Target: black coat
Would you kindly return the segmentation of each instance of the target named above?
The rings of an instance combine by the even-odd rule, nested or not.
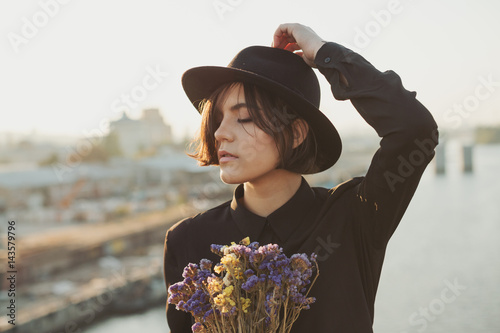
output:
[[[204,257],[217,262],[220,258],[210,252],[210,244],[229,244],[247,237],[262,244],[274,242],[280,245],[288,256],[294,253],[317,253],[320,275],[309,295],[317,298],[311,309],[302,311],[291,332],[372,332],[375,298],[387,243],[400,221],[416,189],[423,171],[433,157],[438,138],[437,125],[428,110],[415,99],[416,93],[405,90],[398,75],[392,71],[380,72],[358,54],[335,43],[327,43],[318,51],[315,61],[320,71],[330,82],[335,99],[349,99],[360,114],[377,132],[382,139],[365,176],[352,179],[332,189],[311,188],[304,179],[297,193],[286,203],[266,218],[255,215],[238,204],[237,198],[244,195],[242,185],[236,189],[233,200],[207,211],[179,222],[167,232],[165,246],[165,278],[167,285],[180,281],[183,268],[190,262],[197,263]],[[172,333],[191,332],[191,316],[169,305],[167,311],[168,323]],[[339,82],[339,71],[343,74],[349,83],[349,88]]]

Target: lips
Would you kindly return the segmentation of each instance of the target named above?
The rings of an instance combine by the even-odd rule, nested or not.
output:
[[[219,150],[218,153],[219,162],[220,164],[229,162],[237,159],[238,157],[224,150]]]

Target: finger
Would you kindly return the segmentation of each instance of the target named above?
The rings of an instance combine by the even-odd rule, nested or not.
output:
[[[273,47],[284,48],[288,43],[295,42],[291,28],[289,24],[281,24],[276,30],[273,37]]]
[[[284,34],[280,36],[279,37],[275,36],[273,46],[277,48],[285,48],[289,43],[294,42],[294,39],[289,37],[289,36]]]
[[[284,35],[275,46],[276,47],[278,47],[284,49],[289,45],[294,44],[296,44],[296,39],[290,36],[286,36]]]
[[[285,44],[284,46],[283,39],[281,37],[277,37],[275,36],[273,40],[273,42],[272,46],[275,48],[282,48],[287,45]]]
[[[274,32],[273,38],[272,47],[278,48],[281,42],[283,33],[282,32],[279,28]]]
[[[277,47],[280,45],[283,33],[284,33],[283,29],[283,25],[282,24],[278,26],[278,27],[275,31],[273,35],[273,47]]]
[[[292,52],[302,49],[301,48],[297,43],[288,43],[285,47],[284,49]]]

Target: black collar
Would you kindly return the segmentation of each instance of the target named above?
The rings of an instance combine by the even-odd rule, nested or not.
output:
[[[231,215],[239,230],[246,236],[250,237],[251,241],[257,240],[263,229],[267,221],[281,242],[286,242],[291,234],[302,222],[304,216],[308,213],[314,202],[315,196],[314,192],[306,181],[302,176],[302,181],[300,187],[290,200],[267,217],[261,217],[251,212],[238,201],[244,194],[243,183],[235,189],[233,199],[231,203]]]

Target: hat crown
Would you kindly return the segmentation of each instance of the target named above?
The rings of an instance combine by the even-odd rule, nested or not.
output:
[[[312,68],[304,62],[302,58],[292,52],[276,48],[261,46],[251,46],[244,49],[237,54],[227,66],[229,68],[233,68],[253,73],[266,78],[284,86],[299,95],[313,105],[318,108],[320,103],[320,89],[318,80]]]

